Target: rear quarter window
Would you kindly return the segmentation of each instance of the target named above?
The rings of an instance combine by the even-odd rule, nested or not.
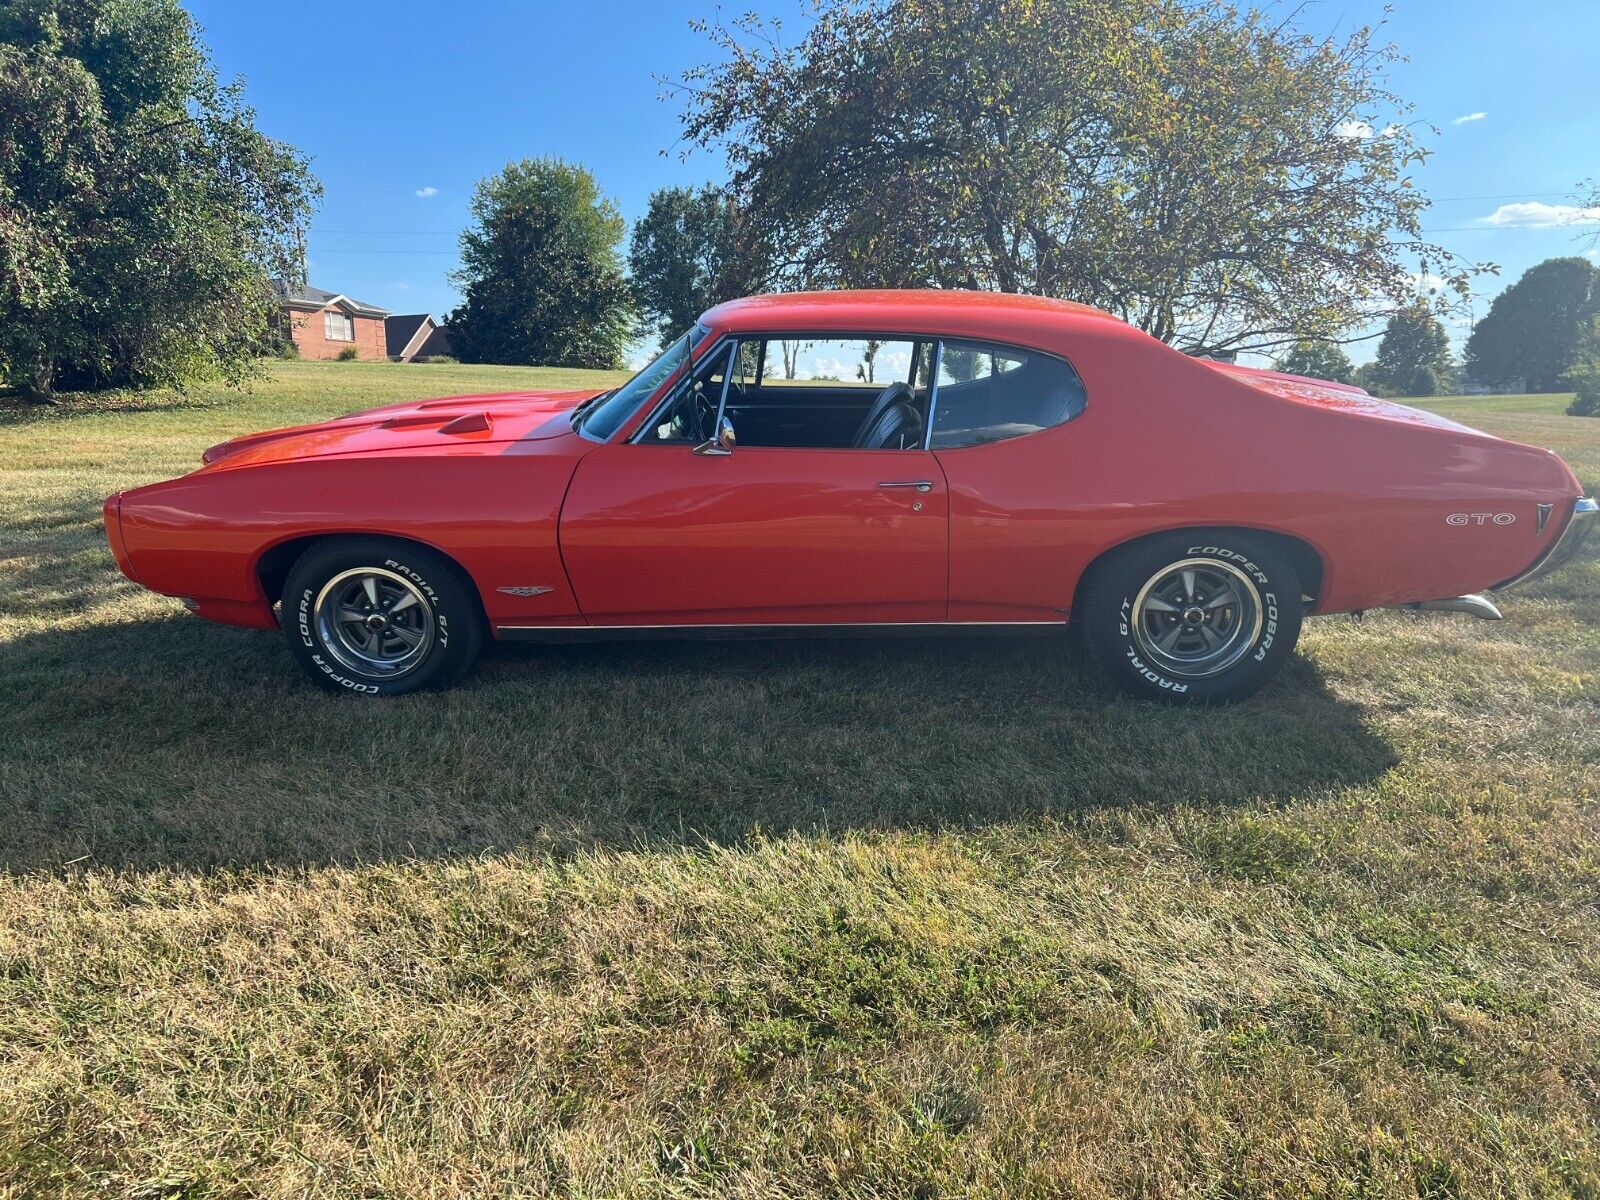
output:
[[[1080,377],[1068,362],[1052,355],[1000,345],[953,340],[942,342],[931,444],[932,449],[953,449],[995,442],[1036,432],[1069,422],[1082,413],[1086,397]]]

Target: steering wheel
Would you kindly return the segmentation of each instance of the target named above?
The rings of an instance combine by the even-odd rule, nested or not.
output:
[[[698,444],[707,440],[713,435],[719,404],[697,383],[694,389],[692,400],[693,416],[693,440]]]

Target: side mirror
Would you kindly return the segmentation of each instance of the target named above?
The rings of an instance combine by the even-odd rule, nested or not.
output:
[[[706,456],[726,456],[732,454],[736,444],[735,432],[730,420],[725,415],[719,422],[716,437],[695,447],[693,453]]]

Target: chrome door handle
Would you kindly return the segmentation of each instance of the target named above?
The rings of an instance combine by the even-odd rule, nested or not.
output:
[[[928,480],[914,480],[910,481],[880,481],[878,485],[881,488],[913,488],[919,492],[925,493],[931,491],[933,484]]]

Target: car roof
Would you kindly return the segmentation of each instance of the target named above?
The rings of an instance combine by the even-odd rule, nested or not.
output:
[[[1066,326],[1109,323],[1126,328],[1125,323],[1105,311],[1076,302],[1008,293],[930,289],[926,290],[872,290],[780,293],[736,299],[709,310],[701,319],[712,328],[729,332],[836,332],[934,334],[1013,339],[1035,333],[1058,333]]]

